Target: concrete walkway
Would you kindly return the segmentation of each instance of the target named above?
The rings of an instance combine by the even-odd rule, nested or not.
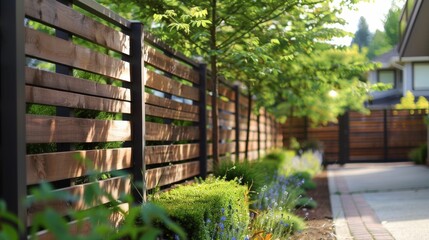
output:
[[[424,166],[416,166],[411,163],[383,163],[379,164],[348,164],[343,167],[334,165],[328,167],[329,185],[332,209],[337,239],[354,239],[358,240],[375,239],[379,240],[390,239],[404,240],[423,239],[429,239],[429,168]]]

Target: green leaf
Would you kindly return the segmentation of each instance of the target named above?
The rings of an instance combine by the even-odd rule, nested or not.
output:
[[[273,44],[280,45],[280,41],[277,39],[271,39],[270,43],[271,42]]]

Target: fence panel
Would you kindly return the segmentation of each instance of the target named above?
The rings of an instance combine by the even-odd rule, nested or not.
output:
[[[116,200],[123,194],[132,192],[138,202],[145,201],[146,191],[156,188],[163,189],[192,179],[197,176],[205,177],[208,171],[212,171],[213,163],[207,156],[213,154],[213,143],[206,144],[212,138],[210,102],[207,98],[216,97],[219,106],[220,140],[218,147],[222,159],[253,160],[259,157],[261,153],[282,145],[282,133],[275,129],[280,126],[264,109],[259,116],[252,112],[254,100],[249,104],[249,99],[238,86],[232,86],[222,79],[219,88],[219,96],[210,96],[210,84],[206,83],[208,73],[205,65],[196,62],[175,51],[154,37],[144,32],[141,23],[128,21],[95,2],[84,0],[46,0],[42,1],[24,0],[24,6],[16,5],[26,12],[18,18],[24,18],[23,39],[14,38],[21,47],[22,62],[26,56],[27,64],[23,69],[13,65],[23,76],[16,83],[14,90],[14,108],[23,109],[26,103],[26,111],[15,115],[16,124],[25,124],[26,137],[18,131],[14,150],[21,151],[23,167],[13,166],[16,171],[27,171],[20,186],[13,185],[17,190],[11,200],[25,194],[28,200],[34,197],[25,193],[25,188],[35,187],[44,182],[49,182],[56,192],[70,193],[78,198],[77,202],[33,203],[25,211],[13,210],[31,226],[35,215],[49,206],[66,216],[70,209],[83,210],[98,206],[83,202],[84,192],[93,182],[112,195],[114,200],[100,197],[98,204],[110,204],[126,209],[128,203],[119,204]],[[95,181],[89,176],[93,169],[105,176]],[[71,231],[82,231],[90,227],[87,223],[79,230],[70,218]],[[1,198],[5,196],[6,180],[2,178]],[[3,110],[10,109],[5,104],[4,93],[0,102]],[[112,224],[120,222],[119,216],[112,216]],[[49,239],[49,233],[43,232],[38,236]],[[2,116],[2,133],[7,122]],[[2,160],[1,169],[3,173],[6,166]],[[2,83],[5,82],[4,73],[2,66]],[[28,149],[24,158],[24,143]],[[249,127],[246,120],[249,113],[250,117]],[[2,55],[5,46],[2,41]],[[23,28],[15,25],[15,30]],[[2,84],[2,93],[6,87]]]
[[[414,148],[427,142],[427,127],[424,123],[423,119],[426,115],[426,111],[418,110],[373,110],[367,115],[355,112],[350,112],[346,124],[349,130],[347,137],[344,141],[349,144],[348,151],[349,162],[372,162],[395,161],[403,161],[408,159],[408,153]],[[305,119],[292,118],[283,125],[284,141],[285,146],[288,146],[290,137],[295,137],[299,142],[303,142],[307,140],[317,140],[322,142],[324,147],[324,157],[326,162],[331,163],[340,163],[340,146],[346,143],[339,140],[339,124],[331,123],[325,126],[309,127]]]
[[[27,154],[26,158],[27,186],[35,186],[44,181],[51,182],[56,192],[69,193],[78,198],[76,202],[60,201],[53,203],[34,203],[27,208],[27,225],[31,225],[34,215],[43,210],[48,206],[53,208],[63,215],[67,215],[69,209],[83,210],[97,206],[83,202],[85,189],[92,183],[88,175],[92,168],[110,177],[95,182],[115,199],[123,194],[132,192],[130,175],[134,173],[134,180],[139,179],[133,170],[142,166],[142,153],[139,159],[135,146],[137,140],[138,122],[144,124],[134,109],[142,109],[144,101],[136,101],[144,95],[137,87],[142,85],[143,79],[133,68],[141,62],[139,55],[130,52],[138,46],[142,31],[134,37],[130,22],[123,19],[122,31],[117,26],[117,22],[106,16],[104,24],[97,18],[92,17],[82,8],[76,7],[53,0],[37,1],[25,0],[26,25],[25,30],[25,52],[27,59],[27,66],[25,70],[25,100],[27,104],[26,127]],[[109,203],[115,205],[110,199],[100,197],[99,204]],[[117,170],[124,170],[122,174],[115,176]],[[47,232],[41,234],[46,237]]]
[[[427,127],[424,123],[423,119],[426,115],[425,111],[396,110],[388,110],[387,113],[387,134],[388,158],[393,160],[408,159],[408,153],[414,148],[418,146],[426,143],[427,139]]]

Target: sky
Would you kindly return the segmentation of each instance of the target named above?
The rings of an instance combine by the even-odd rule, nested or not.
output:
[[[379,30],[383,30],[383,21],[386,15],[394,0],[371,0],[368,2],[362,2],[357,4],[357,10],[344,10],[341,16],[343,18],[346,20],[347,24],[341,27],[343,29],[352,33],[356,32],[359,20],[361,16],[365,17],[369,26],[369,30],[374,33],[377,29]],[[335,39],[333,43],[340,45],[349,45],[351,41],[352,37],[347,37],[345,38]],[[404,0],[401,0],[396,2],[402,3],[403,4]]]

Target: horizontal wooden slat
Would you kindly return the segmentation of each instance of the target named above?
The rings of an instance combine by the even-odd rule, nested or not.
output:
[[[197,122],[199,119],[199,115],[194,113],[190,113],[186,112],[173,110],[165,108],[154,106],[147,104],[145,105],[146,113],[146,114],[150,116],[154,116],[164,118],[189,121]]]
[[[147,104],[155,105],[157,106],[161,106],[165,108],[181,111],[187,112],[194,113],[198,114],[199,112],[198,106],[181,103],[168,99],[156,96],[152,94],[145,94],[145,99]]]
[[[221,127],[219,130],[219,139],[224,140],[231,140],[229,141],[235,140],[235,130],[233,129],[226,129]],[[213,132],[211,128],[208,128],[207,131],[207,140],[212,140],[212,136]]]
[[[178,145],[173,145],[151,146],[145,146],[145,162],[147,165],[154,164],[173,162],[178,161],[195,158],[199,157],[199,144],[182,144]]]
[[[195,126],[177,126],[165,124],[146,122],[146,132],[145,139],[148,141],[170,141],[193,140],[198,140],[200,136],[199,135],[199,127]]]
[[[55,89],[60,90],[64,90],[69,92],[82,93],[89,95],[122,100],[130,101],[131,99],[130,89],[104,84],[100,84],[89,80],[81,79],[65,75],[41,70],[27,67],[25,69],[25,76],[26,84],[31,85]]]
[[[26,102],[31,103],[35,103],[49,105],[83,109],[98,110],[98,111],[118,113],[124,113],[128,114],[131,113],[131,103],[126,101],[114,100],[84,95],[80,94],[54,90],[43,88],[28,86],[26,86]]]
[[[218,103],[218,108],[229,112],[234,113],[235,111],[235,103],[233,102],[227,102],[219,100]]]
[[[94,169],[101,172],[104,172],[123,169],[131,167],[131,148],[123,148],[119,149],[108,149],[98,150],[76,151],[38,154],[26,155],[27,177],[27,184],[35,184],[44,181],[55,181],[59,180],[79,177],[87,174],[87,164],[93,165]],[[81,159],[85,159],[89,161],[85,164]]]
[[[25,53],[29,56],[58,63],[99,74],[124,81],[130,81],[130,63],[91,50],[74,44],[72,43],[29,28],[25,28]]]
[[[235,152],[235,142],[231,142],[233,143],[222,143],[218,145],[218,148],[219,154],[224,154],[228,152],[233,153]],[[208,144],[207,147],[207,153],[209,156],[213,155],[213,144]]]
[[[234,101],[236,99],[235,92],[231,89],[222,85],[218,86],[218,92],[220,96],[222,96],[227,97],[230,101]],[[241,102],[240,103],[241,105]]]
[[[256,150],[257,150],[258,143],[255,141],[249,141],[249,151]],[[239,148],[240,152],[245,152],[246,150],[246,143],[244,142],[240,142],[239,144]]]
[[[98,142],[121,141],[127,141],[131,140],[131,124],[127,121],[120,121],[83,119],[75,118],[42,116],[32,115],[26,114],[26,131],[27,143],[49,143],[53,142],[62,143],[87,142]]]
[[[217,99],[218,109],[221,109],[231,113],[235,113],[235,103],[233,102],[226,102],[220,99]],[[207,100],[207,104],[208,106],[212,106],[212,95],[211,97],[208,93],[206,96]]]
[[[112,196],[114,200],[117,199],[124,194],[129,194],[131,191],[131,181],[129,176],[124,176],[122,177],[117,177],[105,180],[98,181],[96,182],[73,186],[66,188],[55,190],[55,192],[60,193],[67,193],[75,197],[78,200],[74,201],[62,200],[52,201],[48,203],[35,203],[31,205],[27,208],[27,226],[31,225],[33,217],[36,213],[43,211],[46,207],[50,207],[60,214],[65,215],[70,209],[79,210],[84,210],[96,206],[96,203],[92,203],[88,204],[84,202],[83,196],[87,188],[91,186],[91,184],[96,184],[108,194]],[[98,203],[99,204],[107,203],[111,200],[104,195],[100,195],[99,199],[97,199]],[[32,196],[27,197],[31,202]]]
[[[162,49],[164,53],[168,53],[169,55],[173,55],[174,57],[191,65],[195,67],[199,67],[199,63],[196,61],[187,57],[183,54],[175,49],[174,49],[163,42],[163,41],[147,32],[145,32],[144,37],[146,42],[158,48]]]
[[[194,83],[199,83],[199,73],[193,69],[162,54],[161,52],[157,51],[153,48],[146,45],[144,49],[144,59],[147,63],[156,67],[179,77],[190,81]]]
[[[182,84],[177,81],[149,70],[146,70],[146,86],[157,90],[181,97],[197,101],[199,100],[199,89],[194,87],[189,86]]]
[[[152,169],[146,170],[146,179],[147,189],[151,189],[157,186],[162,186],[170,184],[196,176],[199,174],[199,162],[191,162],[187,163],[174,165]]]
[[[127,54],[130,54],[130,37],[113,29],[90,18],[55,0],[45,0],[41,1],[25,0],[25,14],[29,17],[39,20],[51,26],[57,27],[77,35],[113,50]]]

